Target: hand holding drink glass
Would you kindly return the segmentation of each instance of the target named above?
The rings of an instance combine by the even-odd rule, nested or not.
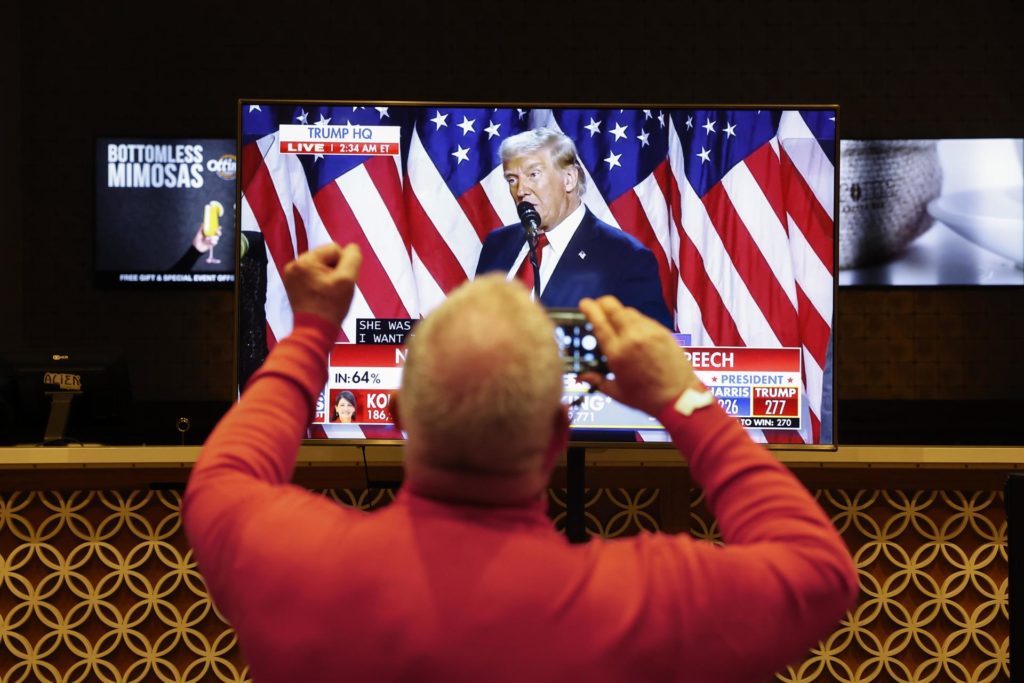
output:
[[[209,253],[206,262],[213,265],[222,262],[214,256],[214,247],[219,240],[221,232],[220,218],[224,212],[223,204],[215,200],[205,204],[203,222],[193,240],[193,247],[201,253]]]

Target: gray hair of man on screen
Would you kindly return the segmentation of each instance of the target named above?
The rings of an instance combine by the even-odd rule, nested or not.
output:
[[[561,411],[562,367],[551,321],[541,307],[532,301],[526,288],[518,281],[509,281],[500,273],[481,276],[456,288],[442,304],[418,323],[409,341],[397,409],[407,436],[406,456],[445,470],[513,475],[537,469],[554,434],[555,413]]]
[[[503,163],[522,155],[535,153],[548,148],[553,164],[560,169],[575,168],[577,172],[577,193],[581,198],[586,190],[587,176],[574,142],[570,137],[555,129],[544,127],[540,127],[516,134],[503,140],[499,149],[499,156]]]

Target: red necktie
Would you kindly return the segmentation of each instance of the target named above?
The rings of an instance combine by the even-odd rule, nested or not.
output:
[[[516,275],[517,278],[523,281],[532,292],[534,287],[533,269],[530,263],[530,253],[528,249],[525,257]],[[545,246],[549,243],[546,233],[541,233],[536,248],[538,272],[541,264],[542,253]]]

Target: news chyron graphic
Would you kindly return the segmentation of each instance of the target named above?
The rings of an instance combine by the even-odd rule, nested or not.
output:
[[[96,140],[96,275],[99,285],[113,287],[233,288],[235,274],[234,212],[237,165],[235,139],[112,139]]]
[[[654,296],[677,341],[720,404],[762,443],[831,444],[831,348],[834,296],[836,108],[772,109],[548,108],[288,102],[265,103],[240,103],[242,184],[241,231],[248,248],[239,268],[239,386],[259,366],[269,349],[290,333],[293,321],[280,273],[299,253],[329,241],[359,244],[365,257],[352,308],[330,353],[328,378],[316,406],[310,436],[329,439],[401,439],[390,412],[391,399],[401,382],[406,340],[417,323],[461,283],[476,276],[483,252],[512,277],[522,259],[525,237],[498,151],[507,137],[543,126],[563,133],[575,142],[585,174],[585,215],[571,240],[591,230],[644,254],[627,280],[651,282]],[[576,439],[587,441],[664,441],[668,436],[656,420],[596,392],[568,373],[563,385]],[[579,294],[584,283],[613,282],[626,261],[621,250],[607,263],[608,243],[571,241],[540,276],[542,302],[562,286],[577,296],[603,294],[609,290]],[[511,234],[508,264],[493,256],[495,239]],[[631,238],[610,237],[619,229]]]

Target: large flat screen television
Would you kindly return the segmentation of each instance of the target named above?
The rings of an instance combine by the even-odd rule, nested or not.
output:
[[[96,142],[95,235],[95,273],[98,286],[109,288],[169,288],[232,289],[235,276],[235,206],[237,165],[235,139],[99,138]]]
[[[646,257],[627,277],[652,279],[655,294],[650,301],[722,404],[761,442],[812,447],[833,446],[832,335],[836,296],[834,215],[837,178],[837,106],[553,106],[545,105],[241,100],[239,104],[239,166],[238,385],[240,389],[277,341],[289,334],[293,321],[280,274],[286,263],[303,251],[331,240],[360,244],[365,259],[352,309],[330,354],[328,378],[307,436],[344,443],[401,440],[388,411],[390,396],[400,385],[405,335],[453,289],[483,268],[514,274],[520,261],[482,265],[481,252],[489,234],[521,222],[498,153],[502,139],[540,126],[561,131],[574,141],[586,173],[583,201],[589,218],[626,233]],[[595,393],[572,409],[573,440],[588,443],[659,443],[667,438],[657,421]],[[579,277],[558,277],[562,257],[597,267],[601,254],[577,245],[578,228],[540,294],[546,306],[581,292]],[[566,383],[567,404],[586,388],[569,376]]]
[[[839,248],[840,283],[841,287],[1024,286],[1024,140],[1017,138],[964,138],[960,139],[842,140],[841,145]]]

